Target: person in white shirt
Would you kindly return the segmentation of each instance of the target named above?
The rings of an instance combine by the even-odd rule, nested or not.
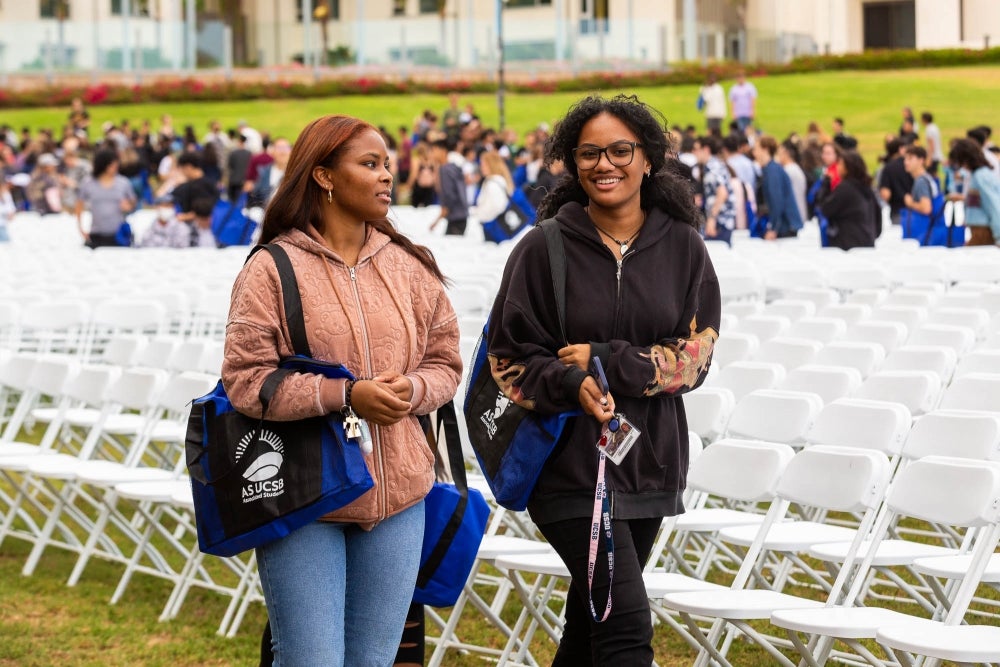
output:
[[[240,120],[238,124],[238,132],[244,135],[245,139],[245,147],[253,154],[258,154],[264,152],[263,139],[259,131],[249,126],[245,120]]]
[[[183,248],[191,246],[191,228],[177,219],[172,196],[162,196],[155,201],[156,211],[156,218],[144,234],[139,244],[142,248]]]
[[[921,121],[924,126],[924,133],[925,147],[928,154],[928,159],[927,170],[936,178],[939,165],[944,161],[944,155],[941,134],[939,127],[934,123],[933,116],[930,112],[925,111],[921,115]]]
[[[714,73],[710,73],[704,86],[700,89],[699,94],[702,101],[702,106],[706,119],[706,126],[709,134],[721,135],[722,124],[725,117],[727,104],[725,92]]]

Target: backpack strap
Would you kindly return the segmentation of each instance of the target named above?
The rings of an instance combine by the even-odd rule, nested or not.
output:
[[[558,222],[553,218],[549,218],[538,223],[544,233],[550,266],[551,276],[555,298],[557,315],[562,343],[569,344],[565,329],[566,309],[565,299],[567,263],[563,238]]]
[[[278,271],[286,320],[289,329],[293,350],[296,355],[311,357],[305,326],[301,299],[293,267],[287,253],[280,245],[272,244],[256,245],[248,255],[247,261],[259,251],[266,250],[271,254]],[[262,385],[258,396],[262,406],[262,415],[266,415],[269,404],[282,380],[293,370],[280,368],[269,374]]]

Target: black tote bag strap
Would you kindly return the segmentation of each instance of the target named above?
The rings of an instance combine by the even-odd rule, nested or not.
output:
[[[568,345],[568,340],[565,329],[566,309],[565,303],[567,263],[564,244],[558,222],[553,218],[549,218],[538,223],[544,233],[549,260],[552,281],[556,305],[557,317],[560,329],[561,342]]]
[[[272,256],[276,265],[280,279],[284,308],[294,353],[306,357],[312,356],[307,337],[301,300],[296,278],[291,262],[285,250],[277,244],[256,245],[251,252],[248,259],[261,249],[267,250]]]

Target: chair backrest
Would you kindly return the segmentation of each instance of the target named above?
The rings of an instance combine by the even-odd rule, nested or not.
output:
[[[192,399],[205,395],[215,387],[219,377],[199,372],[186,371],[172,377],[168,380],[156,400],[157,404],[171,413],[178,414],[186,413],[190,406]]]
[[[104,346],[99,359],[102,363],[127,367],[133,365],[147,342],[147,337],[139,335],[118,335],[110,338]]]
[[[760,502],[773,499],[779,481],[788,463],[794,456],[794,451],[790,446],[779,443],[730,439],[722,439],[708,446],[692,464],[687,479],[689,487],[713,495],[737,501]]]
[[[66,386],[64,393],[73,400],[89,406],[100,406],[108,396],[109,387],[120,377],[122,369],[118,366],[86,364],[80,367],[79,371]]]
[[[895,290],[891,292],[883,303],[884,306],[905,306],[927,308],[931,307],[940,299],[940,294],[934,291],[928,290],[908,289],[904,288]]]
[[[760,345],[759,340],[755,334],[738,331],[728,331],[724,329],[713,349],[712,362],[714,366],[721,368],[735,361],[743,361],[751,359],[756,353]]]
[[[728,363],[719,373],[714,385],[725,387],[731,390],[737,402],[752,391],[760,389],[768,389],[776,387],[783,381],[786,375],[786,369],[778,363],[750,361]]]
[[[817,317],[829,317],[841,319],[849,326],[858,322],[871,318],[872,308],[870,305],[862,303],[835,303],[819,309],[817,313]]]
[[[883,452],[867,449],[848,448],[825,445],[815,445],[799,451],[789,463],[777,486],[777,495],[791,502],[833,511],[852,512],[863,512],[877,507],[883,499],[891,474],[891,463]]]
[[[181,339],[174,337],[156,337],[149,340],[147,344],[141,349],[134,365],[144,367],[166,369],[169,365],[170,361],[181,343]]]
[[[879,266],[850,266],[834,268],[829,271],[827,278],[829,287],[845,292],[854,292],[861,289],[884,289],[889,287],[890,283],[888,273]]]
[[[1000,521],[1000,461],[974,461],[962,458],[938,456],[929,456],[910,463],[898,473],[887,499],[887,504],[894,512],[926,521],[953,526],[978,527],[986,526]]]
[[[52,397],[56,397],[62,394],[69,381],[79,372],[79,363],[70,358],[54,357],[42,357],[37,360],[32,369],[28,384],[42,395]]]
[[[200,371],[202,367],[202,359],[211,341],[206,338],[190,338],[180,342],[167,362],[166,366],[167,370],[175,372],[192,371]]]
[[[886,353],[882,345],[869,341],[847,341],[841,340],[827,344],[819,352],[812,363],[821,365],[846,366],[858,370],[862,377],[866,377],[879,368],[885,359]]]
[[[771,339],[782,334],[790,328],[791,322],[787,317],[761,314],[757,315],[749,315],[740,319],[736,330],[756,335],[761,342]]]
[[[924,323],[913,330],[907,342],[908,345],[942,345],[951,347],[959,357],[972,349],[975,344],[976,338],[975,332],[968,327],[953,325]]]
[[[152,368],[138,368],[124,369],[121,375],[108,390],[108,400],[118,404],[125,408],[140,411],[150,408],[154,403],[159,393],[165,385],[169,374],[164,370]]]
[[[766,305],[762,313],[766,315],[787,317],[793,323],[803,318],[815,315],[816,309],[816,304],[809,300],[786,298],[780,298],[772,301]]]
[[[839,295],[835,290],[824,287],[799,287],[785,291],[786,298],[811,301],[815,305],[817,310],[835,304],[839,301]]]
[[[941,377],[933,371],[905,370],[901,371],[880,371],[866,378],[856,395],[860,398],[899,402],[906,406],[913,415],[921,415],[935,408],[940,398],[943,387]]]
[[[860,372],[855,368],[844,366],[832,366],[807,364],[790,371],[784,381],[779,388],[784,390],[812,392],[820,396],[826,404],[838,399],[853,395],[861,385],[863,379]]]
[[[915,345],[907,344],[892,351],[887,357],[881,368],[886,371],[906,371],[917,370],[934,372],[940,377],[943,383],[948,383],[956,369],[957,355],[953,347],[938,345]]]
[[[933,324],[955,325],[967,327],[973,330],[978,341],[984,339],[989,332],[991,321],[991,315],[986,309],[978,307],[939,307],[930,311],[927,322]]]
[[[972,351],[964,355],[955,369],[955,376],[960,377],[972,373],[978,372],[994,374],[1000,374],[1000,349],[984,349]]]
[[[754,300],[748,300],[729,302],[724,305],[724,312],[731,314],[740,319],[753,315],[758,315],[763,311],[764,303],[762,300],[752,299]]]
[[[20,391],[28,390],[30,376],[38,357],[32,354],[20,354],[14,353],[0,368],[0,388],[10,388]]]
[[[908,329],[902,322],[870,319],[855,324],[848,328],[843,337],[842,341],[851,341],[874,342],[882,346],[886,354],[899,346],[907,339]]]
[[[804,338],[776,337],[763,342],[754,359],[756,361],[778,363],[788,371],[811,362],[822,348],[824,344],[817,340]]]
[[[727,435],[731,437],[757,439],[794,445],[801,444],[823,406],[822,399],[814,393],[773,390],[756,390],[746,395],[743,399],[738,401],[728,424]]]
[[[719,386],[707,386],[703,385],[694,390],[683,395],[683,402],[687,420],[688,428],[696,433],[706,442],[712,442],[718,438],[724,433],[731,414],[736,404],[735,396],[730,389]]]
[[[953,409],[978,410],[992,412],[1000,412],[1000,374],[984,373],[977,372],[964,375],[954,379],[946,389],[940,403],[940,408]]]
[[[941,409],[927,414],[916,421],[908,434],[902,450],[904,456],[913,460],[930,456],[948,456],[980,460],[1000,460],[1000,415],[983,412]]]
[[[911,427],[912,420],[910,412],[900,403],[851,398],[843,398],[826,405],[817,417],[807,436],[810,445],[829,445],[876,450],[892,456],[900,453]]]
[[[846,333],[847,327],[845,320],[834,317],[826,317],[815,316],[811,317],[804,317],[793,323],[788,332],[788,336],[792,337],[810,339],[825,343],[841,338]]]

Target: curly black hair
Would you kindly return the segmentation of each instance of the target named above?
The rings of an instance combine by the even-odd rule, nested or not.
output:
[[[651,165],[651,176],[644,179],[640,189],[640,201],[643,209],[659,208],[676,219],[697,228],[701,226],[701,213],[695,205],[691,186],[680,174],[676,166],[677,159],[668,137],[666,120],[661,113],[638,99],[635,95],[620,94],[608,99],[596,95],[587,97],[576,103],[556,125],[545,146],[545,165],[561,160],[566,168],[566,176],[545,196],[537,211],[539,220],[554,216],[563,204],[574,201],[587,206],[588,197],[578,179],[578,173],[573,154],[583,127],[592,118],[604,113],[612,115],[624,123],[637,137]]]

